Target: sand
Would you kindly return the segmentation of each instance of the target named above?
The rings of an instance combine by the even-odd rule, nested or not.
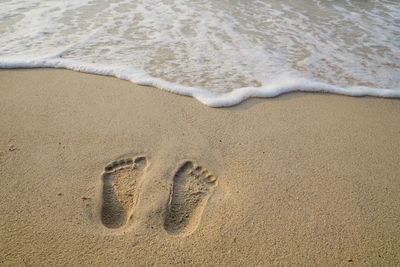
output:
[[[335,95],[293,93],[273,99],[252,99],[232,108],[214,109],[201,104],[194,99],[112,78],[61,70],[0,70],[0,266],[79,266],[223,265],[227,266],[260,265],[307,265],[342,266],[400,265],[400,99],[356,98]]]

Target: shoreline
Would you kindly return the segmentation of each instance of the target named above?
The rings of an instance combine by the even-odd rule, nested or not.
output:
[[[359,265],[400,265],[400,232],[398,228],[400,217],[400,100],[369,97],[358,98],[328,94],[292,93],[269,99],[249,99],[233,107],[218,109],[208,107],[191,98],[109,77],[63,70],[0,70],[0,156],[0,194],[3,199],[0,203],[0,264],[5,266],[28,265],[197,265],[345,265],[353,263]],[[137,199],[130,222],[119,229],[109,229],[102,224],[100,210],[104,199],[102,195],[105,169],[109,164],[121,159],[135,159],[140,155],[146,157],[148,163],[135,194]],[[217,177],[218,184],[207,192],[203,207],[190,214],[190,230],[181,235],[172,234],[165,227],[173,184],[182,164],[188,160],[199,165]]]
[[[203,88],[187,86],[171,82],[158,78],[153,77],[141,71],[127,71],[120,67],[108,67],[104,65],[90,64],[83,65],[77,61],[63,59],[62,61],[57,55],[46,58],[41,58],[28,61],[6,61],[0,62],[0,70],[51,70],[72,71],[86,74],[97,75],[115,78],[132,83],[136,85],[154,88],[179,95],[192,97],[206,106],[218,108],[232,107],[252,98],[272,98],[291,93],[319,93],[339,95],[355,97],[373,97],[393,99],[400,99],[400,90],[360,86],[341,87],[336,85],[310,80],[303,78],[289,77],[282,77],[272,80],[268,84],[257,87],[248,87],[236,88],[226,93],[218,94]]]

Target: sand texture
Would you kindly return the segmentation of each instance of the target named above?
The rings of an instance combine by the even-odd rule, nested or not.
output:
[[[273,99],[252,99],[232,108],[214,109],[201,104],[193,99],[111,78],[68,71],[44,70],[1,70],[0,76],[0,266],[161,266],[165,265],[242,266],[291,265],[314,266],[400,266],[400,99],[356,98],[323,94],[289,94]]]

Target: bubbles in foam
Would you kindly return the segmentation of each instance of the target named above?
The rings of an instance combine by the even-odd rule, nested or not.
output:
[[[0,11],[0,68],[23,67],[56,67],[114,76],[143,84],[151,85],[178,93],[192,96],[204,103],[213,106],[226,106],[235,104],[249,97],[270,97],[295,90],[306,91],[323,91],[351,95],[373,95],[387,97],[400,97],[400,42],[400,7],[396,1],[383,0],[371,1],[311,1],[281,0],[263,1],[259,0],[239,1],[172,0],[134,1],[77,0],[67,1],[45,0],[20,1],[2,0]]]

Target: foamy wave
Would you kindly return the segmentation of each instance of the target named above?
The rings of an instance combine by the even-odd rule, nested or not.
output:
[[[236,1],[201,0],[134,0],[72,0],[68,1],[48,0],[2,0],[0,11],[0,68],[33,67],[63,68],[113,76],[140,84],[150,85],[180,94],[189,95],[210,106],[227,106],[235,104],[249,97],[271,97],[291,91],[326,92],[350,95],[369,95],[385,97],[398,97],[400,89],[400,42],[400,6],[396,0],[354,1],[340,0],[336,1],[260,0]]]
[[[285,77],[281,77],[264,86],[258,87],[247,87],[237,88],[227,93],[219,94],[215,94],[208,90],[200,88],[184,86],[153,77],[139,70],[128,69],[125,67],[112,67],[96,64],[83,64],[73,60],[62,59],[53,57],[29,60],[4,60],[0,61],[0,68],[5,68],[9,69],[18,68],[59,68],[94,74],[117,77],[117,78],[130,81],[136,84],[155,87],[161,89],[174,93],[193,97],[205,105],[212,107],[228,107],[238,104],[247,99],[252,97],[263,98],[269,98],[292,92],[320,92],[337,94],[351,96],[371,96],[389,98],[400,98],[400,90],[395,90],[379,88],[360,87],[343,88],[323,83],[310,81],[302,78]]]

